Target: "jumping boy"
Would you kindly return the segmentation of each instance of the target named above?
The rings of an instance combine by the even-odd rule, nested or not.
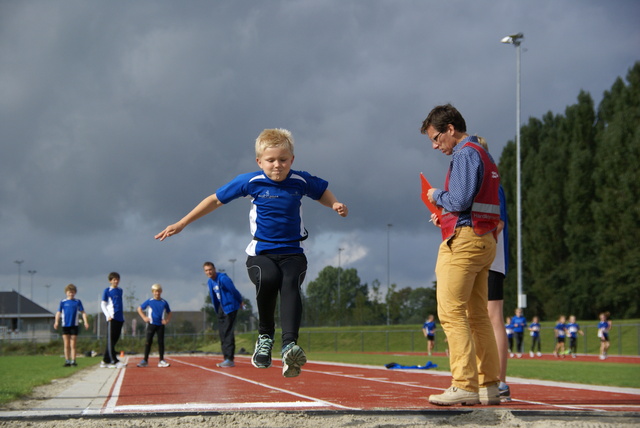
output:
[[[153,284],[151,288],[153,297],[147,300],[137,308],[137,312],[145,323],[147,323],[146,330],[146,338],[144,354],[144,359],[137,364],[138,367],[147,367],[151,347],[154,336],[157,332],[159,357],[158,367],[163,368],[171,366],[164,359],[164,341],[165,325],[169,323],[172,313],[170,308],[168,302],[161,297],[163,290],[161,284]]]
[[[327,182],[306,172],[291,169],[294,158],[294,142],[291,133],[284,129],[265,129],[258,137],[255,144],[256,162],[261,170],[240,175],[203,200],[188,214],[176,223],[168,226],[154,237],[161,241],[182,231],[187,225],[235,199],[249,196],[251,200],[250,228],[253,238],[246,250],[248,257],[246,263],[249,276],[256,287],[256,295],[259,317],[258,337],[251,363],[258,368],[269,368],[272,363],[271,355],[275,331],[274,314],[279,293],[281,301],[282,347],[283,377],[294,377],[300,374],[301,368],[306,362],[306,355],[297,343],[302,311],[301,287],[308,267],[303,242],[308,236],[301,217],[301,199],[305,195],[336,211],[342,218],[348,215],[347,205],[340,203],[329,189]]]
[[[74,298],[77,292],[77,288],[74,284],[70,284],[65,287],[65,292],[67,297],[60,302],[59,308],[55,315],[54,329],[57,329],[60,321],[62,319],[63,340],[65,360],[64,367],[77,366],[76,359],[76,348],[77,336],[79,332],[79,318],[81,314],[86,329],[89,328],[88,320],[81,301]]]
[[[104,290],[101,303],[101,308],[105,316],[107,323],[107,345],[104,354],[103,360],[100,366],[104,368],[120,368],[126,365],[118,360],[115,347],[120,337],[122,328],[124,324],[123,299],[123,290],[118,287],[120,280],[120,275],[116,272],[112,272],[107,276],[111,285]]]

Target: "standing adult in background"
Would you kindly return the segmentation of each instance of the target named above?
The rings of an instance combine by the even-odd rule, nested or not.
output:
[[[466,122],[457,109],[448,104],[435,107],[422,124],[421,132],[429,137],[433,148],[452,157],[444,189],[430,189],[427,194],[430,201],[444,209],[441,218],[433,213],[431,218],[435,225],[441,227],[443,241],[440,245],[436,266],[438,317],[448,339],[450,356],[450,366],[453,378],[451,387],[442,394],[429,396],[429,402],[440,405],[467,404],[500,404],[500,398],[498,389],[500,364],[494,333],[488,314],[488,272],[496,251],[495,231],[500,219],[500,206],[498,192],[500,179],[496,165],[489,153],[480,146],[476,137],[469,136],[466,131]]]
[[[218,325],[221,344],[221,348],[224,358],[223,362],[217,364],[218,367],[234,367],[235,341],[234,327],[238,310],[242,305],[242,297],[236,288],[232,280],[224,273],[218,273],[213,263],[208,261],[204,263],[203,267],[205,273],[208,277],[208,287],[212,303],[218,318]]]
[[[496,255],[489,269],[488,284],[488,311],[497,344],[500,362],[500,381],[499,388],[501,399],[505,401],[511,401],[510,389],[506,382],[507,365],[509,353],[508,337],[503,323],[504,289],[504,281],[508,268],[508,255],[509,251],[508,242],[508,223],[506,199],[505,193],[503,188],[500,184],[499,190],[500,212],[500,220],[496,230],[498,235],[496,249]],[[488,145],[483,137],[478,137],[478,141],[483,148],[488,151]]]

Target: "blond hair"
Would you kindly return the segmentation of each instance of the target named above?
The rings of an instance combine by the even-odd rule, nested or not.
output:
[[[486,138],[484,138],[480,136],[476,136],[479,144],[488,152],[489,150],[488,145],[485,139]]]
[[[162,291],[162,286],[160,284],[156,283],[151,286],[151,289],[152,291],[157,290]]]
[[[73,291],[71,292],[77,293],[77,287],[73,284],[69,284],[64,288],[65,293],[69,291]]]
[[[261,132],[257,138],[255,146],[256,157],[260,157],[265,149],[275,147],[280,148],[284,148],[290,151],[293,156],[294,150],[294,140],[290,131],[285,129],[277,128],[275,129],[266,129]]]

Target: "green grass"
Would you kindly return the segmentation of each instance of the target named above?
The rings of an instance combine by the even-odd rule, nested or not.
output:
[[[31,393],[34,387],[50,383],[54,379],[58,379],[67,377],[80,370],[98,363],[100,358],[77,358],[78,367],[63,367],[64,359],[58,356],[5,356],[0,358],[0,405],[22,398]]]
[[[607,386],[640,388],[640,364],[586,362],[570,359],[563,359],[550,361],[523,359],[509,359],[507,376],[514,377]],[[318,352],[309,352],[308,356],[310,360],[372,365],[381,367],[388,363],[393,362],[403,365],[425,365],[428,360],[438,365],[437,370],[449,371],[449,359],[443,356],[409,355],[377,354]]]

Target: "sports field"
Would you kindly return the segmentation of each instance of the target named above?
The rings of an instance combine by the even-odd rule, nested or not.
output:
[[[136,368],[139,357],[129,357],[128,366],[122,369],[88,369],[83,377],[54,399],[44,401],[34,408],[1,412],[1,426],[20,426],[34,420],[60,428],[82,421],[82,426],[105,426],[106,421],[118,422],[118,426],[139,426],[127,424],[146,419],[145,426],[178,426],[188,422],[183,418],[201,417],[206,426],[314,427],[319,426],[436,426],[445,422],[473,426],[531,426],[541,419],[550,423],[545,426],[572,426],[573,421],[582,420],[592,426],[601,427],[640,422],[640,389],[586,385],[510,378],[513,400],[498,406],[485,406],[441,408],[428,403],[428,395],[442,392],[450,385],[450,377],[447,372],[426,370],[391,370],[377,366],[312,361],[306,365],[300,378],[286,379],[281,376],[281,367],[277,359],[269,370],[252,367],[248,356],[236,357],[236,367],[224,369],[216,367],[219,356],[203,356],[175,355],[166,359],[173,365],[166,369],[155,367],[153,358],[149,368]],[[619,360],[636,368],[637,359]],[[561,421],[563,425],[553,425],[554,421]],[[152,420],[156,425],[146,424]]]

